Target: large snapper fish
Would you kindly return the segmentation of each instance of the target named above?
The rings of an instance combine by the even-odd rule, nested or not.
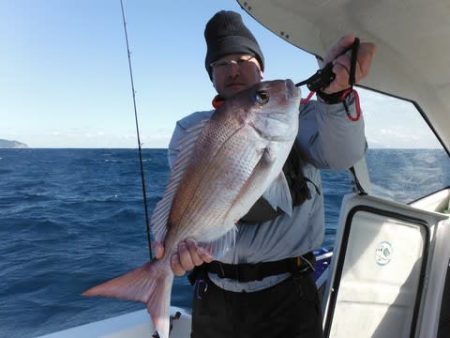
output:
[[[260,83],[230,98],[208,119],[189,129],[178,145],[179,152],[163,197],[154,210],[151,221],[155,237],[164,242],[165,252],[161,259],[152,261],[133,271],[87,290],[85,296],[103,296],[145,302],[160,338],[167,338],[169,334],[169,318],[170,296],[174,275],[170,265],[170,258],[175,253],[180,242],[189,238],[208,246],[215,257],[219,257],[234,244],[236,228],[235,224],[245,215],[262,194],[274,208],[278,207],[290,214],[292,206],[291,197],[282,169],[298,132],[299,92],[291,80],[279,80]]]

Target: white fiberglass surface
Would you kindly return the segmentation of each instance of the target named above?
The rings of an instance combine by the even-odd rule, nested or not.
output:
[[[381,337],[388,338],[409,337],[414,321],[414,312],[417,296],[420,289],[420,277],[423,255],[427,241],[426,230],[423,225],[402,216],[394,215],[384,212],[379,212],[375,210],[359,210],[348,216],[352,223],[348,228],[349,232],[346,238],[346,251],[339,284],[336,288],[336,304],[334,308],[332,324],[330,328],[330,337]]]

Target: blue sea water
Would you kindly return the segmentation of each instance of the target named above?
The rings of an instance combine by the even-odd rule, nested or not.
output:
[[[143,308],[142,304],[105,299],[86,299],[79,294],[87,288],[137,267],[148,260],[148,254],[143,202],[137,151],[128,149],[0,149],[0,337],[32,337]],[[370,150],[368,156],[371,178],[378,194],[403,202],[407,202],[450,185],[450,167],[447,154],[440,150]],[[326,208],[326,236],[324,245],[331,248],[334,240],[340,205],[343,195],[351,191],[351,181],[347,173],[325,170],[322,174]],[[144,157],[150,212],[161,197],[168,177],[167,151],[145,149]],[[185,278],[176,278],[171,304],[190,308],[190,286]]]

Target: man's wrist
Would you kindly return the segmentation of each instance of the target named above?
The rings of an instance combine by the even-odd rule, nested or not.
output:
[[[335,93],[329,94],[325,93],[321,91],[320,90],[316,92],[317,97],[323,102],[327,104],[335,104],[344,102],[348,96],[352,93],[352,88],[349,88]]]

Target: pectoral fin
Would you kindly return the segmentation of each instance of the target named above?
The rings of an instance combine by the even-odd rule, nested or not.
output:
[[[290,216],[292,215],[292,199],[289,187],[287,181],[283,172],[281,172],[264,193],[263,195],[262,195],[275,211],[278,207],[284,212]]]
[[[201,243],[201,246],[206,248],[209,253],[216,259],[219,259],[223,257],[227,251],[231,249],[235,245],[237,228],[234,224],[230,230],[220,237],[211,242],[207,243]]]

